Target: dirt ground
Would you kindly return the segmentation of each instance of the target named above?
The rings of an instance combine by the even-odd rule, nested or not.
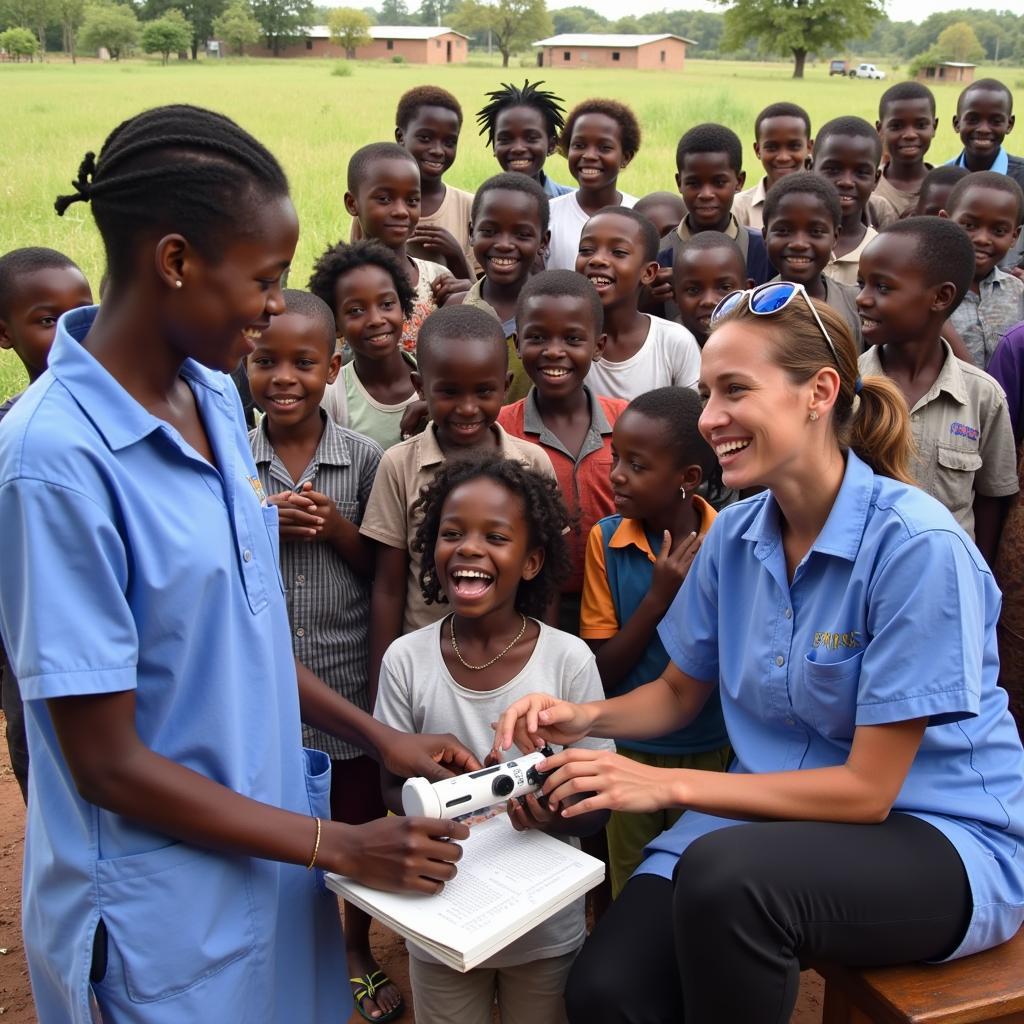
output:
[[[0,740],[0,872],[0,1014],[4,1024],[33,1024],[35,1019],[20,929],[20,897],[24,818],[24,809],[19,791],[10,767],[5,743]],[[400,938],[375,923],[371,937],[376,957],[405,994],[407,1005],[413,1006],[408,984],[407,955]],[[802,975],[801,993],[790,1024],[820,1024],[822,1017],[822,982],[812,971]],[[403,1024],[415,1024],[414,1013],[409,1012],[402,1016]],[[362,1019],[355,1013],[349,1024],[358,1024]],[[0,737],[4,719],[0,714]]]

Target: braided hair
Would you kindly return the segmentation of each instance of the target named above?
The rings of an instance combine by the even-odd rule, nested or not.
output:
[[[228,227],[239,232],[254,199],[288,195],[288,182],[279,162],[262,144],[226,116],[195,106],[179,104],[153,108],[124,121],[111,132],[98,155],[88,151],[80,165],[73,193],[57,197],[55,209],[60,216],[75,202],[89,201],[106,250],[108,271],[113,282],[127,278],[135,264],[135,241],[143,232],[163,230],[184,234],[205,258],[215,258],[221,247],[218,243]]]
[[[527,79],[521,88],[510,83],[503,83],[501,88],[486,94],[491,101],[477,112],[476,119],[480,127],[479,135],[487,134],[487,145],[493,148],[497,119],[501,112],[508,109],[521,106],[533,108],[542,114],[549,139],[557,139],[564,126],[564,109],[561,105],[562,99],[550,92],[539,89],[545,82],[530,83]]]

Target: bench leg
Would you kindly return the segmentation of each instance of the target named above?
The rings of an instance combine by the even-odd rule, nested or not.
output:
[[[846,993],[839,990],[836,986],[826,984],[823,1009],[822,1024],[872,1024],[871,1018],[851,1002]]]

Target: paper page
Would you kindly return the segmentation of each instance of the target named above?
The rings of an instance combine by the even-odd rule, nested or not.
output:
[[[335,890],[353,896],[373,914],[389,919],[397,929],[412,938],[425,937],[431,947],[441,944],[461,953],[466,960],[472,959],[474,950],[488,947],[493,953],[496,940],[506,937],[500,948],[550,915],[544,914],[545,905],[565,905],[561,897],[583,886],[589,888],[603,877],[603,864],[569,845],[538,831],[516,832],[505,814],[473,827],[469,840],[463,841],[463,858],[459,861],[457,877],[435,896],[383,893],[335,876],[328,876],[328,883]]]

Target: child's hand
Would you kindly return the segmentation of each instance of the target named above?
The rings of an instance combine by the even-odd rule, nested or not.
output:
[[[464,260],[465,254],[462,247],[455,237],[446,229],[437,225],[425,224],[419,224],[409,238],[407,243],[421,246],[433,256],[441,257],[441,261],[448,263]]]
[[[517,831],[544,830],[548,828],[559,820],[559,816],[548,808],[546,802],[542,802],[535,793],[531,793],[518,800],[508,800],[508,814],[512,825]]]
[[[323,519],[315,512],[316,504],[305,495],[290,491],[285,491],[268,497],[268,502],[279,509],[279,536],[281,540],[293,540],[312,541],[323,527]]]
[[[652,301],[658,303],[663,303],[674,300],[674,291],[672,283],[672,268],[660,268],[653,283],[646,288]]]
[[[656,560],[651,586],[649,592],[652,600],[667,609],[674,599],[701,545],[701,539],[696,533],[692,533],[682,541],[676,549],[672,550],[672,536],[666,529],[663,535],[663,541]]]
[[[303,484],[300,492],[300,496],[311,502],[313,506],[312,513],[321,520],[322,524],[319,530],[313,539],[332,540],[340,530],[345,529],[345,524],[355,527],[339,513],[333,499],[322,493],[313,490],[312,483],[307,481]]]
[[[468,291],[472,285],[471,280],[464,278],[456,278],[449,273],[438,277],[431,284],[431,289],[436,303],[439,307],[443,305],[454,295]]]
[[[407,405],[400,422],[400,431],[402,439],[410,437],[423,431],[428,418],[427,403],[420,398]]]

